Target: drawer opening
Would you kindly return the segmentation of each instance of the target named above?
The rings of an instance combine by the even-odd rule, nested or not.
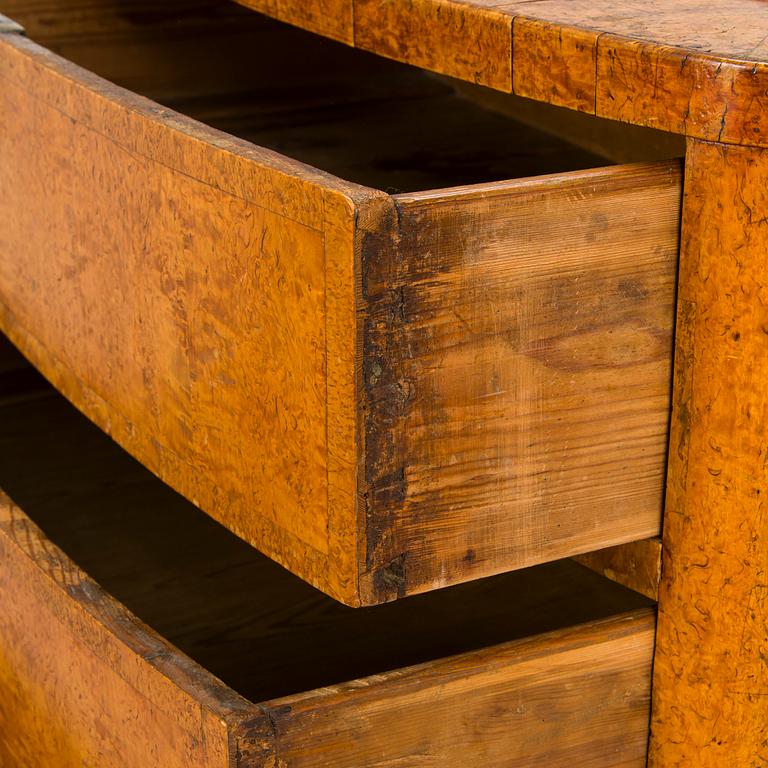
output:
[[[152,628],[238,692],[254,701],[266,700],[650,606],[652,602],[567,560],[458,586],[372,608],[350,609],[319,592],[260,554],[176,494],[111,441],[56,392],[0,336],[0,487],[84,571]]]
[[[353,182],[395,193],[489,182],[608,165],[622,139],[613,131],[601,153],[601,120],[580,116],[576,144],[568,141],[569,118],[531,113],[532,102],[497,102],[482,88],[479,92],[424,71],[369,54],[268,19],[225,0],[202,2],[180,0],[159,6],[103,0],[89,4],[86,10],[72,0],[59,0],[43,7],[29,0],[17,0],[3,11],[24,25],[30,38],[106,79],[208,125]],[[627,128],[626,146],[642,144],[635,128]]]

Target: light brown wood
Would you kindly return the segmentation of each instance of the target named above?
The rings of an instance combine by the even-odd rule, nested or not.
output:
[[[566,766],[589,757],[598,767],[643,766],[647,730],[654,617],[645,600],[567,561],[426,595],[369,610],[350,611],[287,573],[192,507],[124,453],[52,391],[35,391],[23,402],[7,396],[11,373],[0,375],[0,478],[46,531],[46,535],[2,493],[0,499],[0,763],[10,765],[97,765],[142,768],[147,765],[241,767],[431,765]],[[54,541],[88,568],[88,577]]]
[[[357,188],[279,156],[182,119],[163,119],[151,103],[121,92],[56,58],[18,35],[2,36],[2,111],[17,117],[3,126],[0,155],[16,160],[0,165],[0,207],[4,221],[14,223],[0,234],[0,300],[3,324],[47,376],[144,463],[239,534],[340,599],[356,603],[354,293],[354,218],[382,194]],[[45,217],[34,199],[47,201]]]
[[[766,313],[765,226],[768,203],[768,156],[765,152],[692,141],[688,147],[677,328],[675,381],[664,536],[664,573],[661,589],[650,766],[657,768],[690,766],[757,765],[768,760],[768,670],[766,666],[768,546],[765,515],[766,471],[766,396],[764,383],[768,361]]]
[[[402,2],[375,0],[335,0],[335,7],[351,8],[354,18],[354,45],[373,52],[417,66],[509,92],[513,83],[510,55],[512,48],[512,30],[509,17],[491,8],[485,9],[481,16],[471,4],[449,0],[409,0]],[[260,0],[248,1],[244,4],[262,11]],[[445,56],[450,50],[450,62]],[[287,20],[296,23],[293,18]]]
[[[768,45],[764,34],[768,24],[768,7],[757,0],[654,0],[650,3],[577,0],[325,0],[302,4],[301,12],[284,12],[279,17],[305,28],[316,28],[303,19],[312,9],[322,7],[336,18],[353,18],[354,36],[346,41],[360,48],[475,83],[614,119],[681,133],[703,139],[761,146],[768,146],[768,124],[760,104],[768,81]],[[272,0],[240,0],[244,5],[270,14]]]
[[[578,764],[632,768],[645,766],[646,746],[642,737],[645,726],[642,677],[652,656],[653,641],[649,615],[638,614],[597,626],[540,638],[537,643],[524,641],[449,661],[439,669],[417,668],[406,674],[388,674],[377,691],[364,684],[338,687],[302,697],[272,702],[278,753],[288,766],[321,768],[330,764],[346,768],[374,765],[416,765],[434,768],[474,765],[511,768],[544,765],[561,768]],[[355,736],[353,752],[348,732],[339,733],[339,722],[346,723]],[[474,694],[485,689],[490,694],[484,700]],[[395,723],[407,724],[407,729],[395,729]],[[595,713],[594,717],[584,717],[585,710]]]
[[[4,612],[0,626],[0,760],[7,766],[54,765],[69,768],[86,764],[140,766],[152,763],[168,766],[228,766],[231,752],[226,719],[238,715],[239,699],[212,677],[201,682],[198,669],[113,602],[35,529],[4,495],[0,497],[0,587]],[[167,678],[168,666],[175,679]]]
[[[393,198],[206,126],[90,75],[17,34],[0,36],[0,108],[16,117],[0,129],[0,218],[13,224],[0,231],[0,324],[41,371],[84,412],[156,474],[253,545],[324,591],[349,605],[367,604],[659,533],[680,177],[677,164],[561,175],[538,181],[507,181]],[[271,147],[290,134],[299,158],[385,185],[471,181],[596,164],[600,159],[473,104],[422,74],[280,26],[239,9],[238,34],[265,43],[263,66],[230,81],[226,63],[221,96],[208,78],[192,96],[178,60],[154,56],[164,100]],[[67,16],[63,1],[21,14],[53,44],[105,63],[115,10],[107,0],[92,0],[79,44],[77,14]],[[379,171],[371,154],[371,94],[399,119],[413,124]],[[286,66],[285,83],[310,104],[286,106],[276,97],[269,57],[300,42],[316,73],[307,90],[303,67]],[[224,58],[233,20],[226,14],[216,20],[199,54]],[[397,343],[383,358],[374,348],[384,323],[415,345],[412,362]],[[130,23],[117,13],[118,38],[130,42],[156,19],[146,8]],[[106,68],[117,80],[148,83],[148,70],[121,61]],[[550,387],[552,424],[529,404],[540,387]],[[551,207],[561,222],[542,242],[532,222],[548,219]],[[386,440],[411,428],[415,438],[387,456]],[[328,104],[335,104],[348,121],[328,130]],[[462,143],[487,132],[495,137],[482,152]],[[432,312],[434,297],[461,309],[455,316]],[[177,32],[185,41],[200,33],[193,16]],[[599,324],[584,310],[608,296]],[[444,126],[431,154],[418,143]],[[467,345],[455,344],[464,322],[473,330]],[[605,491],[599,504],[585,503],[591,487]],[[462,413],[474,427],[461,433],[454,417]],[[473,379],[462,373],[473,358],[481,365]],[[350,73],[371,75],[364,90]],[[263,111],[254,110],[249,93],[263,99]],[[494,429],[476,431],[486,418]]]
[[[657,470],[665,461],[672,337],[668,319],[672,313],[677,251],[679,188],[678,163],[608,169],[481,187],[396,197],[399,245],[397,258],[383,259],[378,250],[365,261],[364,295],[371,307],[365,333],[367,531],[369,588],[387,598],[653,535],[659,532],[663,481]]]
[[[658,600],[659,586],[661,575],[662,547],[661,538],[651,538],[576,556],[575,561],[607,577],[656,601]]]

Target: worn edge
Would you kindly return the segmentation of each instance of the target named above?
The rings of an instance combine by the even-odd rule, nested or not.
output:
[[[39,576],[65,595],[65,603],[75,605],[111,638],[114,643],[127,649],[134,657],[150,667],[161,678],[181,695],[224,724],[230,737],[234,724],[260,710],[258,706],[244,698],[146,624],[79,567],[68,555],[49,539],[37,525],[13,500],[0,489],[0,536],[35,568]],[[138,693],[152,700],[148,693],[137,689]],[[115,670],[116,674],[129,683],[119,670]],[[16,528],[21,528],[22,536],[16,535]],[[143,651],[138,640],[147,646]],[[66,583],[60,574],[67,574]]]
[[[0,34],[9,33],[26,34],[24,27],[10,18],[0,13]]]
[[[654,601],[658,601],[662,567],[662,542],[660,537],[655,537],[574,556],[572,560],[611,580],[643,595]]]

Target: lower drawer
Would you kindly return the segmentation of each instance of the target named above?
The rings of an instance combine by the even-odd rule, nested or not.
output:
[[[652,603],[566,560],[366,609],[350,609],[321,594],[245,544],[154,478],[48,387],[29,376],[23,388],[16,367],[0,365],[0,483],[8,494],[0,494],[0,760],[2,766],[164,766],[355,766],[638,766],[645,765],[654,620]]]

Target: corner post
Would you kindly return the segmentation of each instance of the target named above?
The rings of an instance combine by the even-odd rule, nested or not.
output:
[[[650,768],[756,768],[768,764],[768,150],[689,140],[686,160],[672,414],[664,536],[664,554],[654,675]]]

